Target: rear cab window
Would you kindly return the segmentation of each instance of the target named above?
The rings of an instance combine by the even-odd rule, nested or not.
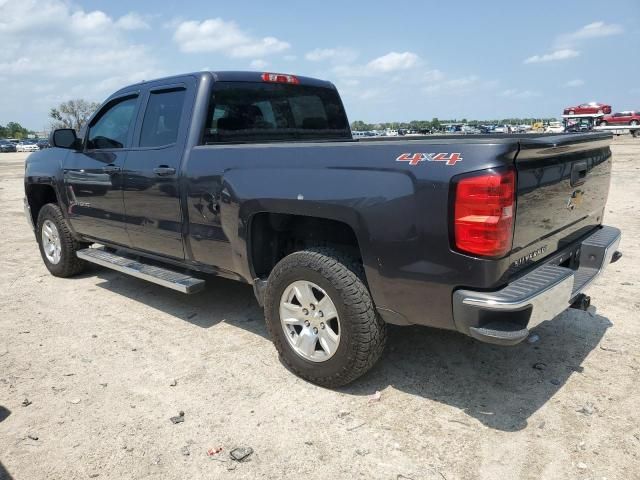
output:
[[[321,140],[352,139],[347,119],[340,97],[335,89],[308,85],[249,82],[215,82],[213,89],[209,111],[203,137],[204,144]]]

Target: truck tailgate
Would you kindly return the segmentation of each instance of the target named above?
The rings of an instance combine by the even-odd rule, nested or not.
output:
[[[514,267],[523,267],[556,251],[571,243],[601,224],[609,188],[611,165],[610,134],[590,133],[574,135],[561,135],[522,139],[515,163],[517,174],[517,203],[511,260]]]

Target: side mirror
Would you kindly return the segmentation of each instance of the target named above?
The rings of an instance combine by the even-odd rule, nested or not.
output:
[[[60,148],[71,149],[77,149],[80,143],[78,138],[74,129],[63,128],[65,129],[57,129],[53,131],[50,135],[49,142],[51,146]]]

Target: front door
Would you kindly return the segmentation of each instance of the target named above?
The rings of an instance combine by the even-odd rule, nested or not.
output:
[[[72,225],[78,233],[95,239],[127,246],[131,245],[124,224],[123,181],[122,170],[127,157],[138,98],[135,94],[111,100],[93,119],[88,130],[82,151],[70,152],[65,161],[63,171],[65,189],[69,204],[68,214]]]
[[[152,87],[148,93],[141,125],[136,130],[135,148],[129,152],[126,160],[124,174],[124,198],[127,228],[133,248],[155,254],[181,259],[185,258],[183,246],[181,205],[180,201],[179,174],[180,165],[185,146],[189,120],[188,107],[192,104],[195,87],[190,78],[183,83]]]

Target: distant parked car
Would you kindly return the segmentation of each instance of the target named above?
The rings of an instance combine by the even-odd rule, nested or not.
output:
[[[590,102],[588,103],[584,103],[577,106],[565,108],[563,114],[566,115],[595,114],[610,114],[612,110],[610,105],[594,102]]]
[[[16,152],[16,145],[6,140],[0,140],[0,152],[4,153],[15,152]]]
[[[600,122],[600,126],[613,125],[629,125],[636,126],[640,125],[640,111],[622,111],[624,112],[619,112],[609,115],[604,116]]]
[[[595,125],[594,119],[590,118],[578,118],[578,119],[567,121],[565,127],[565,132],[573,133],[586,132],[592,130]]]
[[[37,144],[29,142],[21,142],[17,144],[16,148],[17,152],[32,152],[40,150]]]
[[[551,121],[545,129],[544,132],[547,133],[562,133],[566,130],[565,129],[562,123],[558,121]]]
[[[37,141],[37,145],[41,150],[43,149],[50,148],[50,145],[48,140],[44,139],[41,139]]]
[[[467,125],[463,125],[461,131],[465,134],[480,134],[481,132],[481,130],[475,127]]]

